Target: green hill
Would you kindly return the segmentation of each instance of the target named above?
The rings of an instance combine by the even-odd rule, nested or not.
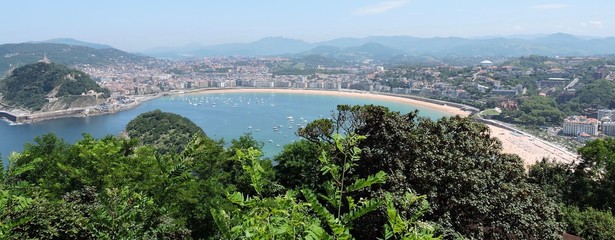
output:
[[[146,63],[154,59],[153,58],[133,54],[111,48],[97,49],[84,46],[53,43],[18,43],[16,44],[6,44],[0,45],[0,78],[12,67],[22,66],[26,64],[34,63],[41,59],[46,55],[51,61],[69,66],[77,64],[88,64],[94,66],[102,66],[112,64]]]
[[[85,73],[81,71],[69,68],[63,65],[54,63],[40,63],[30,64],[14,69],[6,78],[0,82],[0,94],[2,94],[2,101],[10,106],[26,108],[33,111],[38,111],[42,109],[50,102],[57,100],[63,101],[68,100],[69,102],[78,101],[82,94],[91,90],[101,94],[91,94],[87,96],[88,98],[103,99],[108,98],[110,94],[109,90],[101,87]],[[69,104],[65,107],[80,107]],[[91,100],[88,105],[91,105]]]
[[[176,152],[181,152],[190,141],[195,134],[200,134],[205,135],[202,129],[189,119],[176,114],[155,110],[149,112],[143,113],[138,116],[127,124],[126,128],[126,132],[130,138],[135,138],[140,140],[143,144],[156,146],[161,153]]]

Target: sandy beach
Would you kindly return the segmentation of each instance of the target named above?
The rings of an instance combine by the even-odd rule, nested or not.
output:
[[[547,158],[561,162],[569,163],[575,160],[577,156],[576,154],[558,148],[550,145],[550,144],[543,140],[535,137],[513,132],[507,129],[488,124],[492,135],[500,140],[503,148],[503,152],[515,154],[519,155],[524,161],[526,167],[535,163],[543,158]]]
[[[487,124],[490,129],[492,137],[495,137],[501,141],[504,153],[516,154],[520,156],[526,167],[544,158],[548,158],[561,162],[569,163],[576,159],[576,154],[557,147],[545,141],[532,136],[528,134],[515,132],[508,129],[490,124]],[[348,96],[382,100],[408,104],[414,106],[418,106],[432,109],[452,115],[468,116],[470,113],[461,109],[456,107],[426,102],[407,98],[362,92],[340,91],[307,90],[299,89],[206,89],[191,92],[185,94],[215,92],[256,92],[279,93],[308,94],[316,94],[342,96]]]

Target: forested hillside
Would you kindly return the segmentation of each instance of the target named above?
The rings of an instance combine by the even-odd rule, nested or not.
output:
[[[66,67],[66,66],[54,63],[46,63],[41,62],[33,64],[26,65],[16,69],[6,78],[0,82],[0,93],[3,97],[2,101],[9,105],[17,107],[23,107],[35,111],[42,109],[45,104],[49,102],[48,98],[60,98],[81,95],[91,90],[101,94],[99,98],[107,98],[111,95],[109,90],[101,87],[84,72]]]
[[[69,144],[53,135],[40,136],[22,152],[10,157],[10,164],[0,176],[0,239],[331,239],[560,239],[564,231],[590,239],[613,239],[613,188],[614,141],[609,139],[597,141],[580,150],[582,157],[578,164],[559,164],[546,161],[535,166],[527,174],[518,156],[501,153],[501,144],[490,136],[488,128],[467,118],[451,117],[435,121],[418,117],[416,112],[402,115],[379,106],[339,106],[333,118],[313,121],[297,133],[305,139],[288,145],[274,159],[278,164],[274,167],[271,159],[262,159],[261,145],[248,134],[226,144],[221,140],[210,139],[200,132],[191,135],[187,142],[171,142],[167,144],[186,144],[178,151],[160,152],[157,147],[139,142],[138,138],[126,139],[110,136],[98,140],[87,135],[76,143]],[[136,121],[134,129],[157,128],[154,119],[183,119],[176,116],[156,111],[147,114],[152,121]],[[177,151],[177,146],[165,146]],[[169,137],[163,132],[161,138]]]
[[[96,66],[102,66],[112,64],[145,63],[153,58],[132,54],[111,48],[97,49],[84,46],[72,45],[53,43],[17,43],[15,44],[4,44],[0,45],[0,75],[4,75],[11,67],[17,67],[36,62],[46,56],[54,62],[65,65],[86,64]]]

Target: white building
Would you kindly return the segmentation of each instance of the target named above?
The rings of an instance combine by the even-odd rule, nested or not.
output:
[[[609,136],[615,136],[615,122],[611,121],[609,122],[603,122],[601,125],[602,133]]]
[[[598,134],[598,128],[601,122],[596,119],[584,117],[585,116],[571,116],[564,119],[563,130],[564,135],[578,135],[584,133],[594,136]]]
[[[488,60],[485,60],[480,62],[480,66],[485,67],[489,67],[493,66],[494,63],[493,62]]]
[[[601,120],[601,122],[604,117],[608,117],[610,120],[614,120],[615,114],[615,110],[609,109],[599,109],[597,115],[597,119]]]

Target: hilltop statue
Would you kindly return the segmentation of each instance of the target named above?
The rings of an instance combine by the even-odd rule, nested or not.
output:
[[[37,62],[42,63],[50,64],[51,63],[49,59],[47,57],[45,53],[43,59],[42,59]]]

